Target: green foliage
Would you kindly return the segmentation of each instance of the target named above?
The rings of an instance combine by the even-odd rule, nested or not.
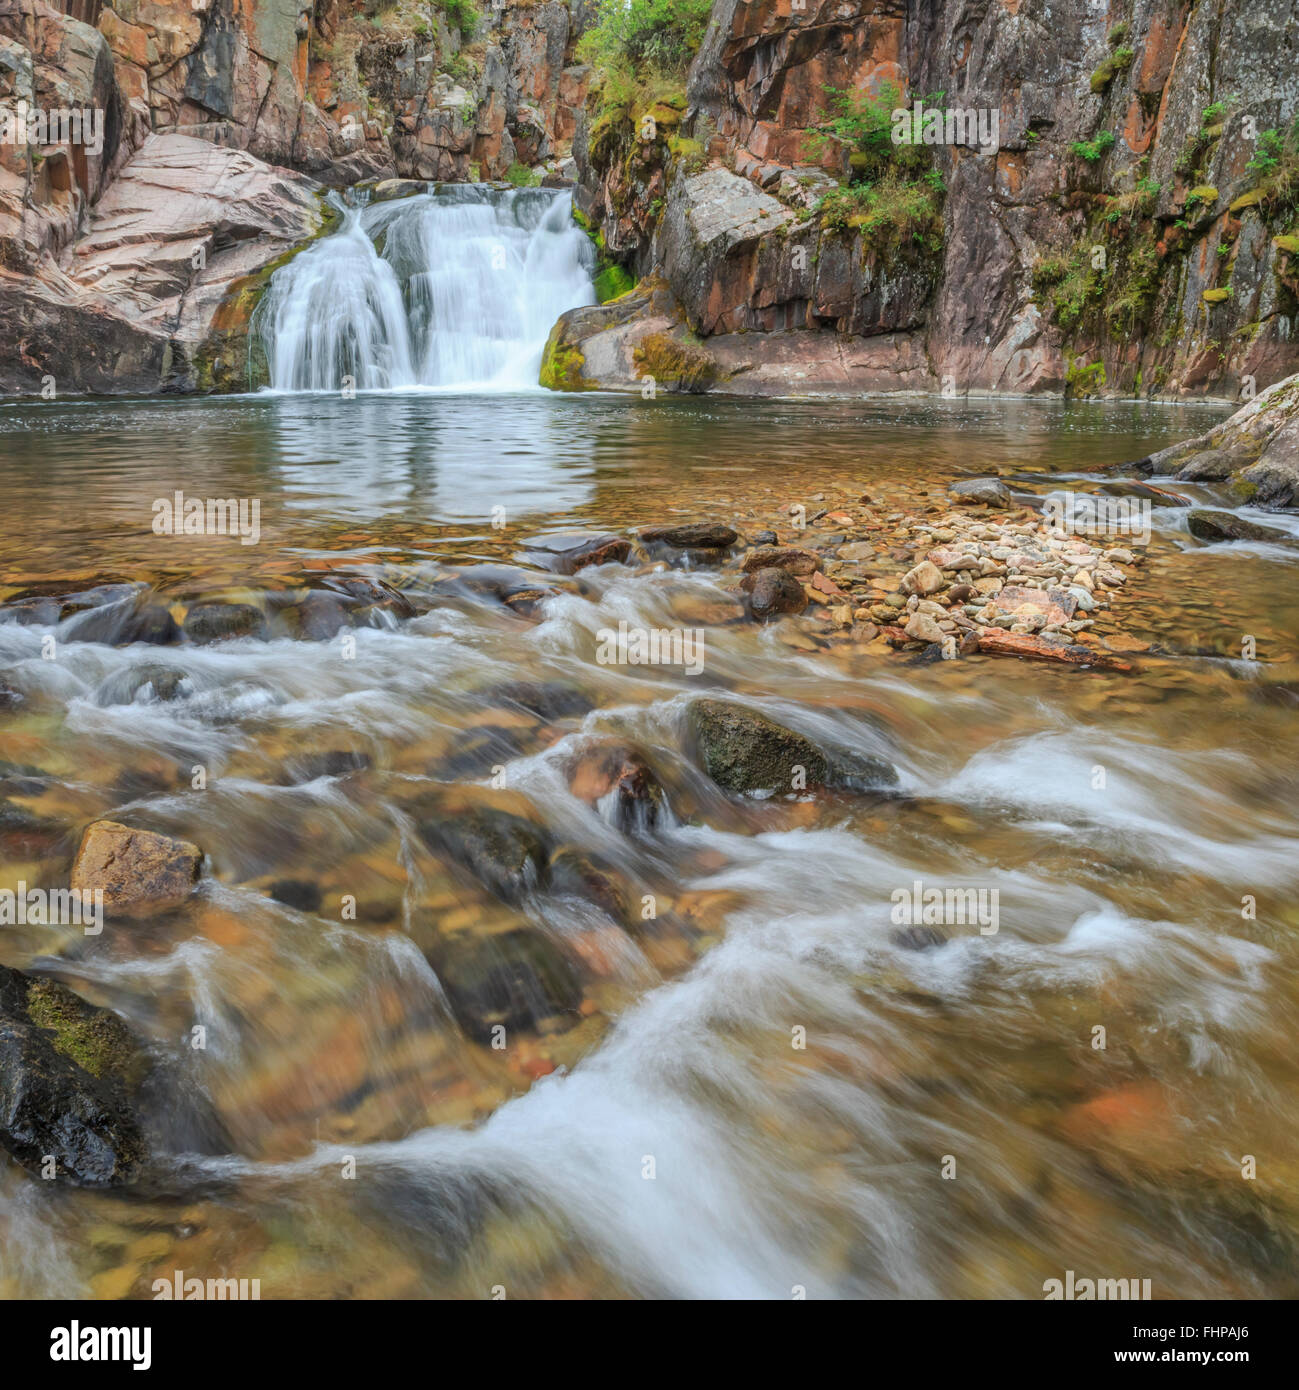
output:
[[[596,22],[581,36],[576,51],[578,58],[593,65],[603,79],[619,71],[636,75],[650,73],[683,75],[703,39],[711,7],[711,0],[598,0]]]
[[[684,137],[674,136],[668,142],[669,150],[683,173],[692,174],[701,171],[707,163],[707,150],[702,142]]]
[[[1130,31],[1130,24],[1126,21],[1121,21],[1113,26],[1107,36],[1107,44],[1112,49],[1117,48],[1127,37]]]
[[[939,170],[932,168],[919,178],[909,178],[901,168],[890,170],[874,184],[860,183],[834,189],[825,195],[818,205],[826,229],[858,231],[874,249],[886,251],[911,249],[932,253],[941,249],[943,230],[941,210],[945,189]]]
[[[1088,396],[1096,394],[1106,385],[1106,375],[1103,363],[1098,362],[1087,364],[1074,363],[1066,369],[1066,396]]]
[[[450,27],[457,30],[465,40],[472,39],[477,30],[479,19],[478,13],[471,0],[434,0],[434,4],[442,13]]]
[[[1103,94],[1118,73],[1127,69],[1136,57],[1133,48],[1120,46],[1114,49],[1112,53],[1104,59],[1093,73],[1090,80],[1090,88],[1093,94]]]
[[[1256,175],[1255,186],[1260,192],[1260,204],[1270,217],[1285,216],[1299,207],[1299,115],[1286,130],[1271,129],[1260,132],[1255,156],[1247,163],[1246,168]]]
[[[505,181],[517,188],[536,187],[541,183],[541,175],[535,172],[527,166],[516,161],[510,165],[505,174]]]
[[[932,163],[929,148],[909,141],[893,144],[893,110],[907,107],[902,91],[895,83],[883,82],[876,93],[826,86],[824,91],[828,99],[828,116],[817,128],[808,132],[804,143],[814,159],[822,153],[828,138],[832,137],[849,148],[853,181],[872,181],[892,167],[919,174]],[[930,108],[938,106],[944,94],[940,92],[923,99]]]
[[[1094,163],[1102,158],[1106,152],[1116,144],[1116,138],[1111,132],[1103,131],[1096,136],[1093,141],[1080,141],[1071,143],[1070,148],[1071,152],[1088,163]]]

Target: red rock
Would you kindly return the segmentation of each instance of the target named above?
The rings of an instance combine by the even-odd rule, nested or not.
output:
[[[1025,633],[1013,633],[994,628],[986,628],[979,631],[978,649],[982,654],[1015,656],[1025,658],[1049,660],[1067,664],[1084,665],[1126,672],[1132,669],[1130,664],[1081,644],[1070,644],[1057,639]]]

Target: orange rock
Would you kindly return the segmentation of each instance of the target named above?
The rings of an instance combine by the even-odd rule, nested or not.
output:
[[[1069,644],[1059,640],[1023,633],[1011,633],[1000,629],[984,628],[978,634],[978,650],[985,654],[1049,660],[1068,664],[1097,666],[1119,671],[1131,671],[1130,664],[1081,644]]]

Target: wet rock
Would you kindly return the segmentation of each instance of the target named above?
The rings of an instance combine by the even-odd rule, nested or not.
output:
[[[75,1185],[102,1187],[122,1184],[134,1178],[146,1155],[146,1140],[129,1100],[146,1064],[143,1052],[121,1020],[110,1011],[93,1007],[59,984],[0,966],[0,1144],[28,1171],[45,1178],[47,1156],[54,1159],[54,1177]]]
[[[558,535],[534,538],[523,543],[527,549],[529,559],[563,575],[572,575],[589,566],[625,562],[631,551],[631,543],[627,538],[609,534],[565,533]]]
[[[571,847],[566,847],[553,854],[550,864],[550,888],[555,894],[576,897],[594,904],[615,921],[621,922],[626,919],[627,899],[615,875],[583,852]]]
[[[1131,670],[1130,664],[1081,644],[1072,644],[1055,637],[1005,631],[997,628],[983,628],[978,634],[979,652],[992,655],[1006,655],[1045,660],[1068,664],[1101,667],[1125,672]]]
[[[640,751],[625,743],[609,742],[587,746],[572,762],[569,769],[569,785],[574,796],[599,809],[600,813],[621,832],[631,834],[652,831],[658,827],[664,815],[666,799],[662,786]]]
[[[991,598],[991,607],[999,612],[1019,618],[1030,615],[1041,615],[1045,626],[1058,626],[1072,618],[1077,606],[1077,600],[1068,592],[1058,589],[1037,589],[1019,585],[1006,585]]]
[[[102,706],[128,704],[139,701],[156,701],[167,702],[183,698],[192,692],[192,686],[186,673],[174,667],[151,663],[129,668],[108,678],[96,692],[96,702]]]
[[[344,628],[351,625],[351,610],[355,605],[350,605],[337,595],[323,590],[315,590],[306,595],[289,613],[295,618],[298,632],[303,639],[313,641],[328,641]]]
[[[142,643],[152,645],[172,645],[180,640],[181,630],[167,608],[160,604],[147,604],[137,608],[133,599],[100,606],[78,615],[69,622],[66,634],[66,640],[119,645]]]
[[[756,574],[747,576],[741,585],[747,589],[750,615],[756,620],[762,621],[785,614],[800,614],[807,608],[807,596],[801,584],[787,569],[776,567],[760,569]]]
[[[190,608],[185,618],[184,633],[192,642],[207,643],[228,639],[265,636],[266,626],[264,617],[260,610],[251,604],[237,603],[201,603]]]
[[[5,712],[15,709],[24,702],[25,696],[15,687],[5,681],[0,680],[0,712]]]
[[[507,763],[523,753],[530,740],[516,729],[493,726],[476,726],[462,732],[453,751],[435,764],[432,774],[440,781],[454,781],[482,776],[493,768]]]
[[[1206,450],[1196,455],[1179,469],[1174,476],[1180,481],[1221,481],[1227,479],[1238,465],[1238,461],[1231,454],[1218,450]]]
[[[418,832],[426,845],[466,870],[489,891],[507,903],[517,903],[526,895],[548,883],[549,845],[544,831],[521,814],[486,801],[455,801],[447,799],[423,807],[418,814]]]
[[[1208,542],[1217,542],[1233,540],[1260,541],[1287,541],[1292,538],[1285,532],[1279,529],[1258,524],[1226,511],[1195,509],[1187,514],[1187,528],[1192,536]]]
[[[808,738],[754,711],[726,701],[696,700],[689,706],[688,731],[692,754],[714,782],[725,791],[741,793],[757,791],[784,792],[795,790],[797,782],[808,788],[824,785],[829,770],[826,756]]]
[[[559,592],[556,588],[541,581],[536,575],[517,567],[484,564],[473,566],[459,572],[450,579],[438,585],[439,589],[480,601],[486,596],[525,616],[531,615],[541,602]]]
[[[356,772],[367,770],[373,765],[369,754],[358,750],[336,749],[295,756],[287,760],[281,772],[280,785],[297,785],[307,783],[323,777],[344,777]]]
[[[67,833],[67,827],[60,821],[40,815],[26,808],[7,801],[0,801],[0,847],[8,857],[19,861],[46,857],[58,849]]]
[[[944,934],[933,926],[912,925],[892,934],[890,938],[893,944],[901,949],[916,951],[931,949],[945,944],[946,938]]]
[[[51,775],[36,765],[20,764],[0,759],[0,795],[7,796],[32,797],[40,796],[54,779]]]
[[[764,529],[752,534],[751,539],[753,544],[758,547],[773,546],[777,545],[778,539],[777,533],[768,529]]]
[[[105,914],[142,919],[181,905],[191,894],[198,880],[202,852],[195,844],[150,831],[132,828],[111,820],[94,821],[85,832],[71,872],[70,887],[85,892],[102,890]]]
[[[871,542],[860,541],[841,545],[837,552],[837,559],[849,564],[858,565],[871,559],[875,556],[876,548]]]
[[[560,682],[518,682],[499,683],[481,692],[481,699],[486,704],[514,705],[544,720],[582,716],[594,708],[592,701],[580,690]]]
[[[558,1031],[577,1023],[583,996],[578,970],[561,949],[539,931],[520,929],[483,938],[465,930],[446,936],[430,953],[430,961],[445,991],[453,1013],[470,1037],[481,1044],[491,1043],[496,1027],[512,1030]]]
[[[385,612],[398,619],[407,619],[416,615],[417,607],[410,597],[383,581],[362,576],[332,576],[329,584],[356,603],[365,606],[357,613],[375,611]]]
[[[803,576],[810,575],[821,568],[821,558],[814,551],[793,547],[774,547],[760,546],[746,552],[742,564],[743,573],[749,574],[772,567],[784,569],[794,575]]]
[[[317,913],[322,903],[322,895],[319,886],[311,881],[296,879],[279,879],[269,885],[269,895],[276,901],[305,913]]]
[[[720,523],[695,523],[691,524],[643,528],[639,533],[640,539],[647,543],[657,542],[679,549],[725,549],[735,544],[739,534],[733,529]]]
[[[948,490],[962,502],[968,504],[980,504],[996,508],[1009,509],[1015,505],[1014,495],[1006,485],[996,478],[986,478],[962,481],[952,484]]]

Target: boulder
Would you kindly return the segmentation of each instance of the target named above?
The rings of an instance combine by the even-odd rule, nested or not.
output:
[[[526,806],[521,797],[489,796],[479,788],[460,788],[425,799],[416,809],[416,823],[421,839],[430,849],[450,860],[502,901],[514,904],[548,883],[549,840],[545,830],[523,814]]]
[[[1015,499],[1010,489],[997,478],[984,478],[957,482],[950,486],[949,491],[961,502],[973,505],[984,505],[995,508],[1008,509],[1015,505]]]
[[[746,576],[742,584],[748,595],[750,615],[756,620],[763,621],[785,614],[800,614],[806,609],[808,600],[802,585],[788,570],[775,566],[760,569]]]
[[[1219,510],[1195,509],[1187,514],[1187,528],[1191,535],[1203,541],[1216,542],[1237,540],[1254,541],[1287,541],[1292,538],[1285,531],[1252,522],[1233,513]]]
[[[522,542],[531,560],[541,563],[544,567],[564,575],[572,575],[589,566],[625,562],[631,551],[631,542],[624,537],[608,534],[562,533],[556,535],[537,537]]]
[[[737,531],[721,523],[708,522],[643,528],[639,533],[640,540],[647,543],[657,542],[679,549],[725,549],[735,544],[738,539]]]
[[[467,929],[446,934],[428,954],[457,1020],[473,1040],[486,1045],[494,1040],[494,1029],[557,1032],[578,1022],[583,993],[579,974],[571,960],[551,939],[536,929],[520,929],[482,937]]]
[[[821,558],[813,551],[794,547],[760,546],[746,551],[741,567],[745,574],[772,567],[784,569],[797,576],[809,576],[821,568]]]
[[[826,757],[811,740],[755,711],[729,702],[707,699],[693,701],[688,710],[688,730],[692,753],[711,779],[725,791],[739,793],[760,791],[780,793],[795,790],[796,779],[809,789],[824,785],[830,769]],[[797,769],[802,768],[802,779],[797,778]]]
[[[193,891],[198,879],[202,855],[198,845],[151,831],[133,828],[110,820],[100,820],[87,827],[71,871],[70,886],[85,893],[102,889],[105,914],[113,917],[145,918],[181,905]]]
[[[147,1066],[144,1053],[121,1019],[110,1011],[91,1006],[62,985],[0,966],[0,1144],[20,1165],[38,1177],[59,1179],[78,1186],[101,1187],[121,1185],[135,1177],[146,1156],[146,1141],[131,1102]],[[53,1174],[45,1167],[53,1159]]]

